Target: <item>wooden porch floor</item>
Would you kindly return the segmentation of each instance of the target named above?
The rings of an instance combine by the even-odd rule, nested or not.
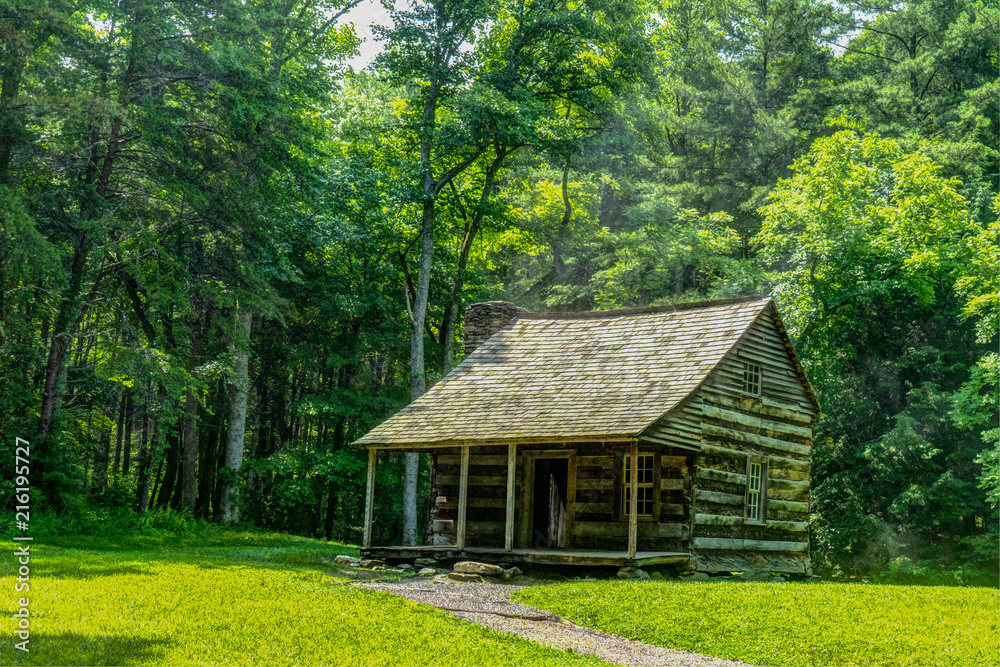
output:
[[[516,548],[508,552],[501,548],[469,547],[459,551],[455,546],[436,545],[432,546],[394,546],[372,547],[361,550],[364,556],[382,559],[410,559],[426,557],[442,560],[475,559],[490,562],[528,563],[537,564],[592,566],[627,566],[682,565],[687,563],[691,557],[690,553],[680,552],[639,551],[631,559],[626,550],[616,551],[560,549]]]

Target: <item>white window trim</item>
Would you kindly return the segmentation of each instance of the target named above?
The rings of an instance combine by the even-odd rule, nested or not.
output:
[[[745,523],[755,525],[766,525],[766,501],[768,472],[768,459],[767,455],[752,454],[747,456],[745,501],[744,506],[744,517]],[[753,489],[751,485],[756,468],[757,489]],[[756,517],[752,516],[752,508],[756,510]]]

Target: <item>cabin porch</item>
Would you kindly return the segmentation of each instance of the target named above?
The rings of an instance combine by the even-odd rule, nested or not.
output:
[[[417,558],[432,558],[443,561],[460,560],[473,560],[492,563],[586,566],[593,567],[628,567],[673,566],[684,568],[692,558],[690,553],[676,552],[638,551],[631,557],[627,550],[609,551],[556,548],[514,548],[509,551],[501,548],[469,547],[460,550],[453,546],[439,545],[397,546],[371,547],[362,550],[363,556],[383,560],[409,560]]]
[[[691,559],[689,541],[690,453],[632,439],[596,442],[559,440],[498,445],[493,443],[445,445],[370,447],[362,551],[369,558],[402,560],[426,557],[441,560],[477,559],[490,562],[621,567],[662,565],[686,567]],[[372,544],[375,470],[379,452],[420,451],[431,455],[431,504],[424,544],[411,546]],[[638,476],[623,476],[623,468],[636,470],[640,446],[651,469],[646,471],[646,509],[651,516],[638,516]]]

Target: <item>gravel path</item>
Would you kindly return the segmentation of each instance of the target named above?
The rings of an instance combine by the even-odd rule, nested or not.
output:
[[[491,583],[435,583],[425,578],[413,578],[391,583],[369,583],[356,585],[366,588],[388,592],[416,602],[431,605],[450,612],[461,618],[499,631],[518,635],[538,644],[595,656],[612,663],[642,667],[662,666],[667,667],[751,667],[744,663],[731,661],[660,647],[591,630],[575,624],[552,614],[511,601],[509,595],[526,587]]]

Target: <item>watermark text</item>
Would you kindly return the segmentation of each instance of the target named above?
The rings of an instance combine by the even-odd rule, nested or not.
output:
[[[28,544],[33,538],[28,534],[30,518],[30,442],[18,437],[16,441],[15,458],[15,525],[20,534],[14,535],[15,546],[14,555],[17,560],[17,576],[15,580],[14,593],[21,596],[16,600],[14,618],[15,648],[25,652],[29,651],[31,617],[29,609],[29,599],[26,594],[30,591],[30,545]]]

